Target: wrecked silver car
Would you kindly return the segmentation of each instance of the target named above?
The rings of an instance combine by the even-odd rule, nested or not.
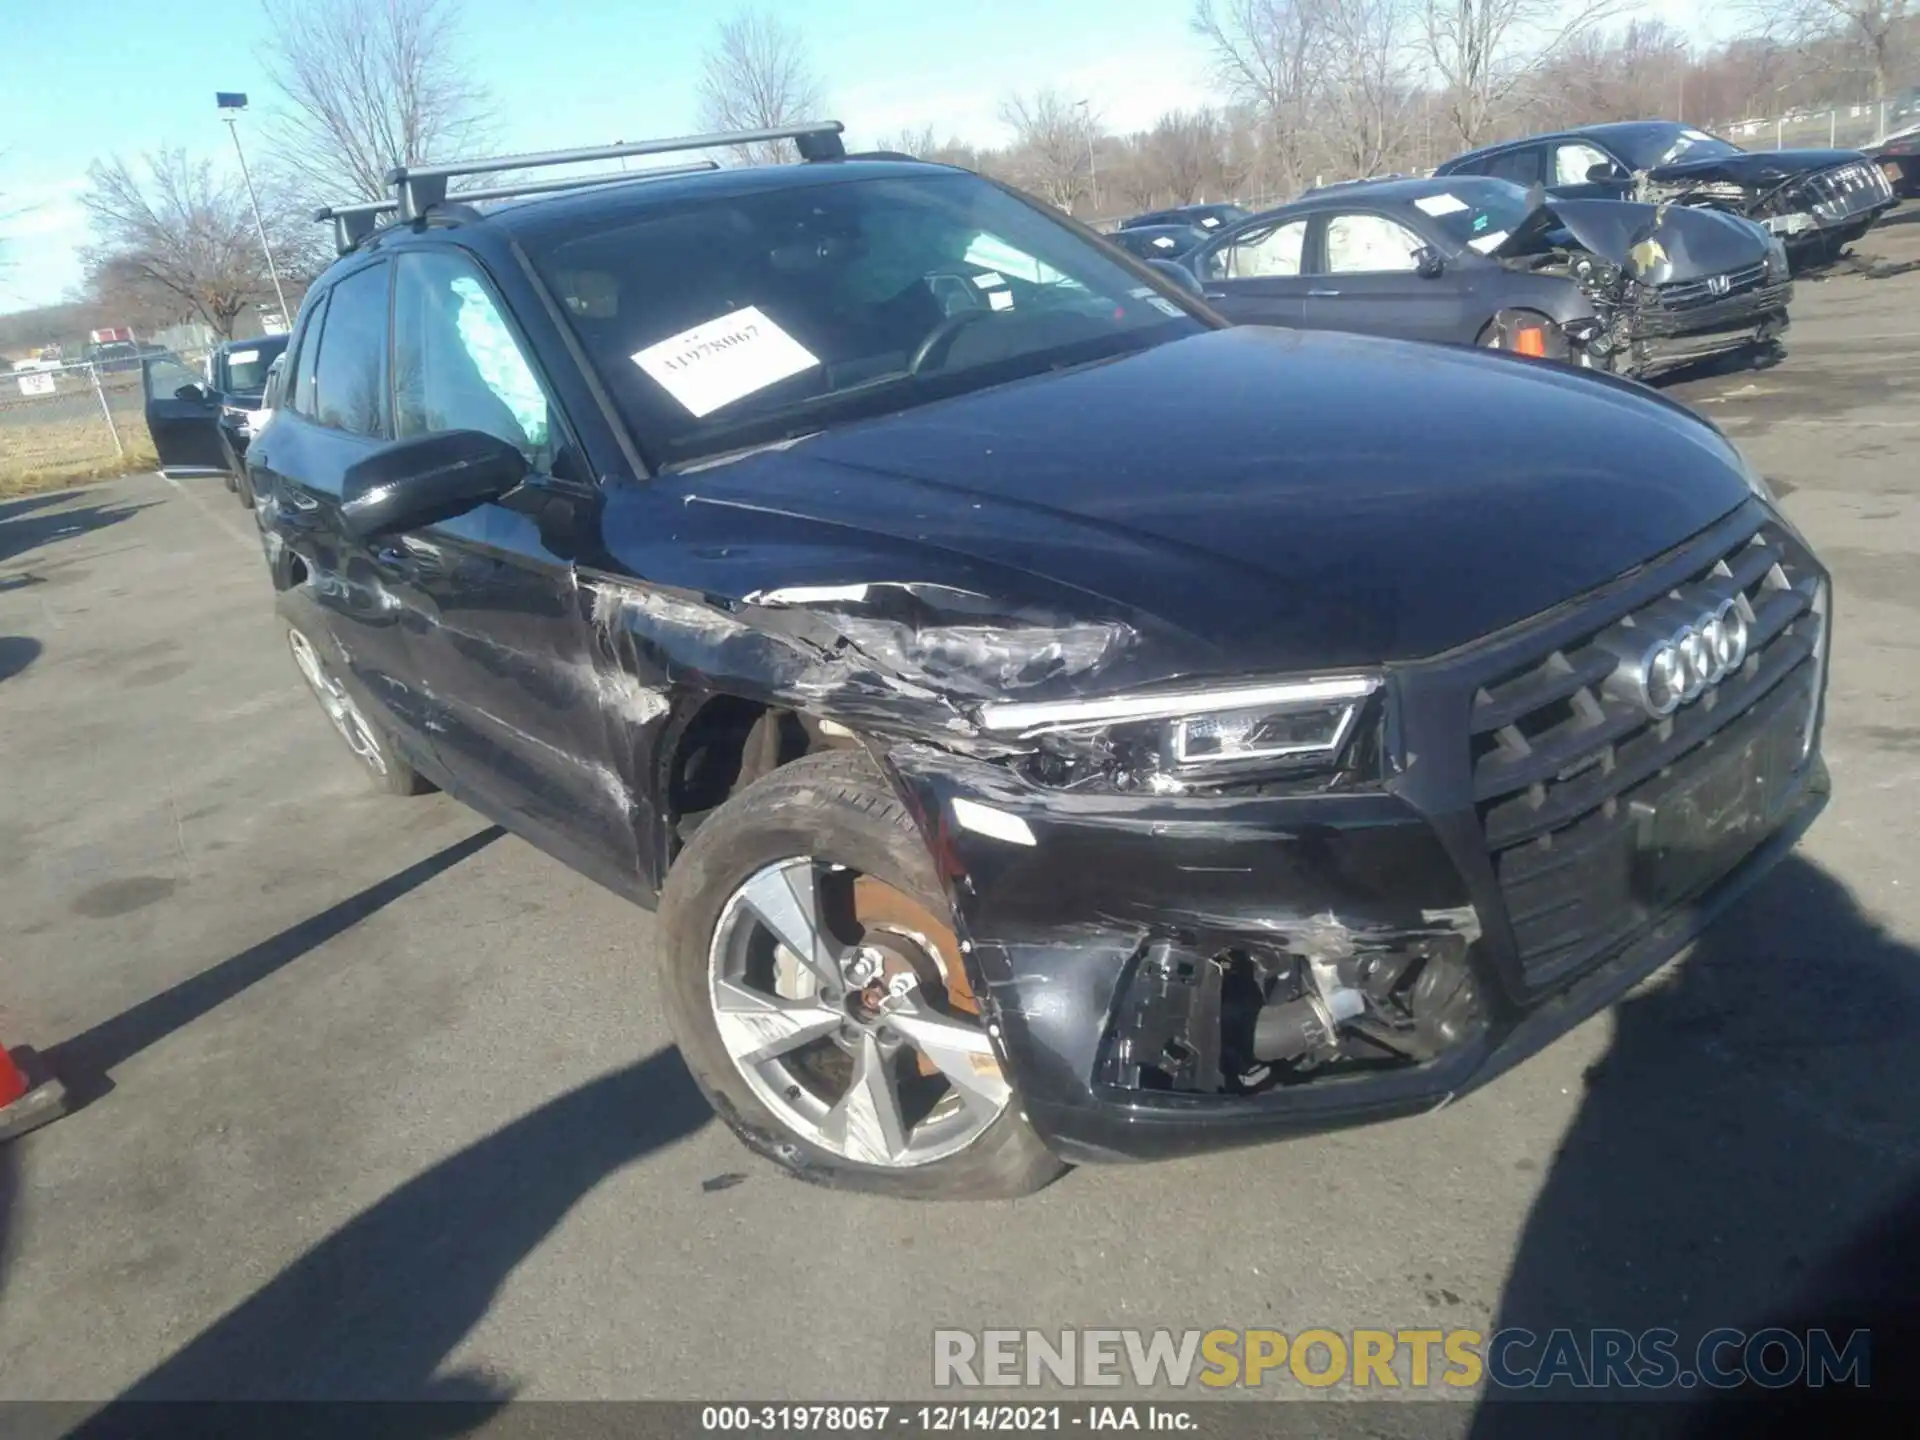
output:
[[[1614,201],[1551,200],[1501,180],[1457,177],[1331,187],[1288,206],[1245,221],[1187,257],[1213,306],[1236,322],[1345,330],[1506,350],[1644,378],[1705,359],[1744,350],[1766,352],[1786,328],[1792,287],[1782,244],[1748,221],[1715,211]]]

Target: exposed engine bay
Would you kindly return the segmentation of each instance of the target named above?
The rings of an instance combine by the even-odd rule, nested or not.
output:
[[[1734,348],[1769,342],[1785,329],[1792,288],[1785,249],[1751,222],[1717,211],[1676,204],[1561,200],[1538,203],[1529,217],[1492,254],[1509,269],[1571,280],[1592,307],[1592,318],[1562,319],[1544,350],[1545,356],[1640,377]],[[1504,311],[1495,321],[1496,327],[1529,323]]]

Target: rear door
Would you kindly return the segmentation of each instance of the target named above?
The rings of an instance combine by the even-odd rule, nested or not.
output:
[[[1307,299],[1312,280],[1303,272],[1309,216],[1282,220],[1255,221],[1212,240],[1194,252],[1191,263],[1209,301],[1226,317],[1238,323],[1296,326],[1306,323]]]
[[[1429,241],[1401,220],[1373,210],[1328,212],[1318,251],[1318,270],[1307,304],[1306,324],[1310,327],[1452,343],[1471,342],[1476,327],[1469,323],[1463,292],[1470,283],[1470,272],[1452,265],[1437,276],[1420,275],[1416,255]]]
[[[218,433],[219,401],[203,378],[172,355],[159,355],[141,360],[145,418],[162,474],[173,477],[227,473],[228,461]]]
[[[598,679],[572,562],[597,533],[600,492],[525,338],[487,274],[468,252],[449,245],[402,252],[395,259],[393,364],[395,429],[400,438],[457,430],[479,431],[510,442],[527,457],[531,475],[510,497],[443,522],[391,538],[379,556],[388,584],[406,603],[408,633],[421,685],[430,692],[436,755],[468,799],[548,850],[610,883],[632,884],[636,837],[624,784],[609,763],[608,697]]]
[[[390,541],[365,542],[349,534],[340,521],[344,476],[349,467],[390,442],[387,357],[390,264],[383,258],[342,276],[316,304],[304,323],[284,402],[272,426],[261,434],[248,454],[257,490],[271,491],[269,529],[306,571],[294,594],[301,607],[318,607],[304,617],[326,633],[309,637],[329,650],[334,667],[353,687],[364,708],[413,755],[426,751],[426,697],[417,683],[404,627],[405,603],[392,584],[392,566],[383,553]]]

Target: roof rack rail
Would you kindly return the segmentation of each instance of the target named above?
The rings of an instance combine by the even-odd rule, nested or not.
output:
[[[623,157],[719,148],[786,139],[794,140],[804,160],[823,160],[844,158],[843,126],[838,120],[764,129],[714,133],[576,149],[507,156],[442,165],[394,168],[387,173],[387,183],[394,188],[400,220],[413,221],[448,198],[448,180],[460,176],[522,170]],[[520,187],[500,187],[490,198],[504,198],[507,193],[534,193]]]
[[[454,200],[463,204],[706,172],[719,169],[717,161],[704,160],[640,170],[607,172],[452,192],[442,203]],[[388,199],[322,208],[313,213],[315,222],[333,222],[336,253],[344,256],[370,236],[383,216],[395,214],[401,209],[399,200]]]

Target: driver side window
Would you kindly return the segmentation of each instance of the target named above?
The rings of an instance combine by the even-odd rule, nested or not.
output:
[[[394,349],[395,433],[398,438],[455,430],[477,430],[519,448],[537,473],[551,472],[558,429],[545,391],[492,292],[473,265],[453,252],[406,252],[399,257],[394,300]]]
[[[1551,184],[1558,186],[1586,184],[1594,167],[1605,167],[1610,176],[1619,171],[1619,167],[1603,152],[1592,146],[1582,143],[1564,143],[1554,148]]]
[[[1325,238],[1328,274],[1415,272],[1418,268],[1416,253],[1425,244],[1416,234],[1394,221],[1375,214],[1358,213],[1333,216],[1329,219]]]
[[[1302,273],[1302,260],[1307,221],[1303,219],[1272,227],[1257,229],[1214,251],[1207,259],[1207,278],[1219,280],[1297,276]]]

